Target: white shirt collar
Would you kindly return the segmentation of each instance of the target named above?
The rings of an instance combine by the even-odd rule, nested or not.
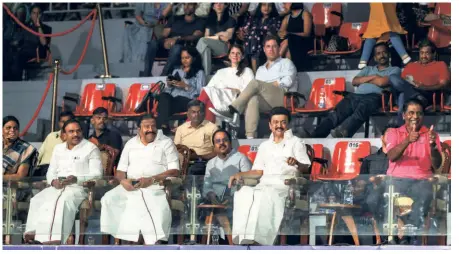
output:
[[[83,146],[88,142],[90,142],[83,138],[80,143],[75,146],[70,150],[69,148],[68,150],[68,145],[69,144],[65,143],[65,149],[69,151],[75,151],[79,149]]]
[[[294,136],[292,130],[290,129],[284,132],[284,137],[282,141],[280,143],[284,142],[286,140],[290,139]],[[269,139],[272,143],[276,143],[274,141],[274,136],[272,132],[269,138]]]
[[[162,131],[163,130],[158,129],[157,132],[156,136],[153,142],[152,142],[146,145],[148,145],[153,144],[158,141],[163,139],[165,137]],[[136,140],[138,144],[142,144],[143,145],[142,141],[141,143],[140,135],[138,134],[137,133]]]

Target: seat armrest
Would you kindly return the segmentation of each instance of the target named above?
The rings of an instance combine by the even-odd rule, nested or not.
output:
[[[71,101],[76,103],[77,105],[79,102],[79,98],[74,98],[69,96],[65,96],[63,97],[64,101]]]
[[[346,96],[350,93],[347,91],[342,91],[334,90],[333,93],[337,95]]]

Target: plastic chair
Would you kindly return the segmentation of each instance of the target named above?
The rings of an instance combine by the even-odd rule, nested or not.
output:
[[[131,85],[129,89],[128,95],[124,105],[119,112],[112,112],[111,115],[116,118],[127,118],[138,117],[146,114],[151,112],[152,105],[151,98],[151,91],[158,89],[159,84],[146,84],[136,83]],[[113,98],[109,99],[119,102],[119,99]]]
[[[428,34],[428,39],[433,43],[434,43],[437,48],[445,48],[451,46],[451,23],[444,19],[440,19],[442,18],[429,22],[430,26]],[[451,3],[437,3],[435,9],[434,13],[440,16],[443,15],[451,16]]]
[[[242,145],[238,147],[238,151],[243,154],[253,163],[254,163],[257,153],[258,146],[246,145]]]
[[[356,52],[360,50],[362,46],[362,41],[363,41],[361,37],[365,32],[367,28],[368,22],[362,22],[360,23],[343,23],[340,28],[339,36],[347,38],[349,41],[349,50],[347,51],[340,51],[334,52],[326,51],[326,50],[322,53],[329,55],[340,55],[351,54]]]
[[[112,83],[105,84],[101,83],[90,83],[85,86],[84,90],[82,95],[77,98],[66,96],[63,97],[64,101],[62,102],[69,101],[73,102],[77,104],[75,111],[73,112],[76,117],[91,117],[94,110],[99,107],[103,107],[107,109],[110,114],[114,109],[114,103],[107,98],[115,97],[116,86]]]

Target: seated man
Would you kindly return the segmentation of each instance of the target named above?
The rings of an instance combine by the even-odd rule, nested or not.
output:
[[[300,173],[307,173],[310,163],[306,150],[306,146],[302,143],[300,139],[294,136],[291,130],[287,130],[290,119],[290,113],[286,108],[280,107],[276,107],[271,110],[270,115],[269,127],[272,133],[268,141],[265,141],[259,146],[257,156],[251,171],[237,173],[230,178],[228,186],[231,188],[234,180],[238,181],[243,178],[260,178],[259,184],[254,187],[245,186],[235,193],[234,198],[233,225],[233,241],[238,244],[251,244],[272,245],[277,235],[284,213],[285,202],[288,195],[288,186],[285,185],[284,180],[289,178],[294,177]]]
[[[297,76],[297,71],[292,61],[286,58],[280,58],[279,39],[275,36],[267,35],[264,41],[264,52],[267,58],[267,62],[258,68],[255,79],[249,83],[236,100],[230,105],[228,109],[224,110],[208,109],[213,113],[227,121],[237,125],[238,124],[233,121],[237,119],[234,114],[240,114],[245,112],[245,121],[246,135],[248,139],[256,138],[258,123],[260,116],[260,111],[268,111],[275,107],[283,106],[284,93],[290,91],[297,91],[298,87]]]
[[[205,163],[216,156],[212,143],[212,136],[218,128],[214,123],[204,120],[205,112],[204,104],[200,101],[196,100],[189,101],[187,116],[190,121],[188,121],[178,127],[175,135],[174,142],[177,145],[184,145],[191,149],[191,158],[195,163],[190,166],[189,170],[190,174],[197,175],[205,175]]]
[[[60,130],[50,133],[45,139],[38,151],[39,155],[38,156],[38,167],[34,173],[34,176],[46,176],[49,165],[54,148],[58,144],[65,142],[65,137],[64,133],[63,128],[64,123],[69,120],[75,118],[72,112],[67,111],[61,113],[59,117],[59,122],[58,122]]]
[[[182,16],[174,16],[167,24],[163,31],[163,37],[160,41],[153,40],[148,43],[147,53],[145,57],[145,66],[143,75],[147,77],[151,76],[154,59],[156,58],[158,50],[162,50],[164,49],[169,50],[167,63],[162,72],[161,76],[165,76],[171,73],[175,67],[175,66],[180,65],[180,53],[185,43],[196,43],[199,38],[204,35],[205,21],[195,15],[197,3],[185,3],[184,6],[185,14]]]
[[[433,104],[433,94],[439,90],[450,87],[450,73],[445,62],[441,61],[435,61],[436,49],[435,45],[427,39],[425,39],[419,43],[419,61],[409,63],[404,69],[400,78],[394,75],[390,77],[390,81],[394,89],[399,94],[397,104],[399,105],[398,116],[399,123],[403,125],[403,110],[402,106],[404,102],[412,98],[420,99],[424,107],[426,107]],[[439,96],[437,99],[437,105],[439,101]]]
[[[155,118],[150,115],[143,115],[138,122],[138,131],[139,135],[129,140],[122,152],[116,175],[116,179],[120,181],[120,185],[105,194],[101,201],[102,206],[100,223],[101,227],[101,232],[110,234],[114,237],[129,241],[138,241],[140,231],[146,244],[152,245],[161,240],[164,241],[168,240],[172,219],[171,211],[165,193],[159,182],[168,177],[175,177],[179,175],[179,159],[178,152],[171,139],[163,135],[161,130],[157,130]]]
[[[100,157],[100,153],[96,146],[83,138],[81,126],[78,121],[72,119],[64,123],[63,127],[66,137],[66,142],[55,146],[53,152],[49,168],[46,176],[47,182],[51,186],[40,192],[31,199],[30,204],[24,238],[27,243],[34,239],[42,243],[58,244],[65,243],[70,234],[73,227],[75,216],[79,209],[80,203],[89,196],[82,185],[86,181],[102,177],[102,165]]]
[[[389,53],[387,45],[383,43],[375,45],[373,52],[374,54],[374,59],[377,63],[377,66],[367,66],[352,80],[352,85],[357,87],[354,93],[350,93],[344,97],[320,124],[316,127],[314,131],[310,136],[316,138],[325,138],[331,133],[332,137],[339,138],[352,137],[370,116],[381,108],[381,96],[383,89],[390,86],[389,76],[393,75],[400,76],[400,68],[389,66]]]
[[[110,130],[107,126],[108,114],[108,110],[102,107],[99,107],[93,111],[93,115],[90,121],[95,131],[89,137],[89,141],[90,141],[97,145],[100,150],[104,150],[105,145],[118,150],[121,152],[123,143],[121,136],[118,132]],[[119,158],[115,158],[115,162],[117,162]]]
[[[208,199],[211,204],[221,204],[232,205],[232,196],[231,189],[227,188],[230,177],[240,172],[246,172],[253,166],[246,156],[232,149],[232,143],[231,136],[226,130],[217,130],[213,135],[212,139],[217,156],[209,161],[207,164],[204,180],[203,194]],[[224,228],[227,235],[231,234],[230,222],[226,218],[231,217],[231,210],[227,208],[224,212],[230,213],[223,216],[219,213],[215,214],[216,218],[221,226]],[[232,239],[228,239],[230,244],[232,244]]]
[[[387,149],[387,156],[389,159],[389,166],[387,175],[392,177],[391,182],[394,186],[394,191],[404,196],[408,196],[414,200],[409,215],[400,217],[404,222],[406,227],[413,227],[418,229],[422,232],[427,214],[428,214],[433,195],[432,184],[428,179],[432,176],[432,169],[440,168],[442,161],[440,140],[438,135],[433,130],[433,126],[429,129],[422,125],[424,110],[421,102],[415,99],[410,99],[403,106],[405,124],[398,128],[390,129],[386,135]]]

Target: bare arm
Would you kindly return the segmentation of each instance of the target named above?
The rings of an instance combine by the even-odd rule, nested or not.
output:
[[[166,17],[169,16],[169,15],[172,11],[172,4],[168,4],[168,5],[162,12],[162,17]]]
[[[408,146],[410,143],[409,139],[407,138],[406,138],[399,144],[390,150],[389,150],[387,154],[388,158],[391,162],[394,162],[400,159],[402,156],[405,150]]]
[[[369,83],[377,76],[373,75],[371,76],[366,76],[354,77],[354,79],[352,81],[352,85],[354,86],[358,86],[364,83]]]
[[[225,31],[220,32],[216,34],[218,39],[219,38],[222,41],[226,42],[230,40],[232,37],[234,32],[234,28],[230,28]]]
[[[303,11],[303,13],[304,31],[301,33],[291,33],[293,34],[304,37],[306,37],[310,36],[312,28],[312,21],[311,23],[312,18],[310,13],[306,11]]]
[[[23,178],[27,177],[29,170],[30,165],[25,163],[20,165],[16,174],[3,175],[3,180],[6,181],[15,181],[20,180]]]
[[[164,28],[163,33],[164,34],[162,34],[164,38],[168,38],[170,34],[171,30],[171,28]]]
[[[199,30],[196,30],[192,35],[181,37],[181,40],[186,41],[194,41],[198,39],[203,36],[203,32]]]
[[[140,24],[144,26],[146,25],[145,21],[142,16],[143,14],[141,15],[136,15],[135,18],[139,23]]]

